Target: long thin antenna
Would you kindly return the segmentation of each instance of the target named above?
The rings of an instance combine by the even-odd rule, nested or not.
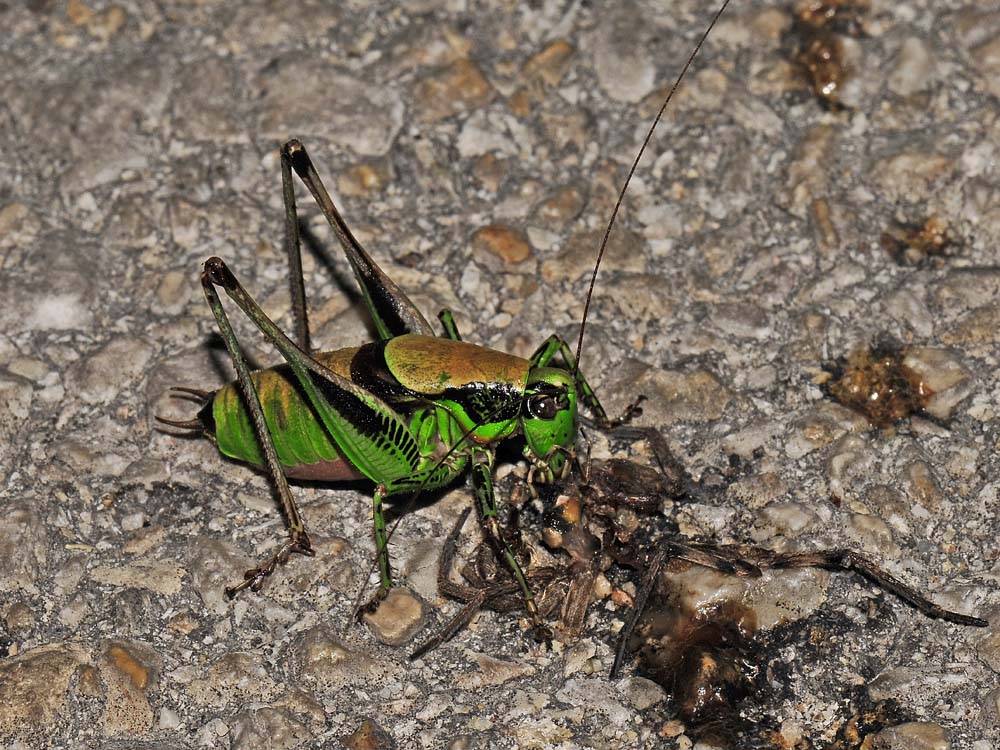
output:
[[[631,180],[659,122],[683,79],[716,24],[728,5],[730,0],[724,1],[694,48],[655,117],[630,168],[626,178],[619,193],[602,240],[586,298],[576,351],[576,361],[575,370],[579,369],[586,322],[600,266],[605,253],[611,231]]]

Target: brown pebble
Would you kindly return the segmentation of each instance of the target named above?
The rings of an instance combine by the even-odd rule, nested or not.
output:
[[[140,690],[145,690],[149,682],[149,672],[132,654],[123,647],[118,645],[113,645],[108,650],[108,656],[112,664],[121,672],[127,676],[134,687]]]
[[[476,65],[463,58],[420,81],[414,99],[422,103],[422,119],[432,122],[444,119],[464,111],[478,108],[486,104],[492,96],[493,90],[488,81]]]
[[[536,215],[550,224],[561,227],[577,217],[583,209],[585,201],[585,197],[579,189],[574,186],[568,185],[560,188],[546,197],[536,208]]]
[[[12,634],[29,631],[34,627],[35,621],[34,611],[24,602],[18,601],[12,604],[7,610],[4,616],[4,621],[7,631]]]
[[[69,0],[66,7],[66,15],[71,24],[76,25],[83,25],[89,22],[92,18],[94,14],[93,10],[80,0]]]
[[[491,152],[478,157],[473,166],[472,173],[476,180],[481,184],[483,188],[493,193],[497,192],[504,178],[510,173],[506,161],[498,158]]]
[[[91,34],[101,39],[107,40],[121,30],[127,21],[127,15],[125,11],[122,7],[116,5],[108,8],[104,11],[96,16],[94,21],[87,27]]]
[[[77,675],[77,693],[82,696],[89,697],[98,697],[103,694],[103,690],[99,670],[91,665],[83,665],[78,668]]]
[[[424,608],[422,601],[412,593],[402,588],[395,588],[390,591],[374,613],[365,614],[364,618],[380,641],[392,646],[398,646],[407,642],[419,627],[423,618]]]
[[[532,257],[532,251],[525,235],[521,232],[505,226],[493,224],[482,228],[476,231],[472,239],[474,251],[488,253],[501,259],[507,264],[516,264],[524,262]]]
[[[199,623],[187,612],[180,612],[172,617],[167,624],[167,629],[172,632],[182,635],[188,635],[199,627]]]
[[[360,163],[352,166],[338,176],[338,192],[343,195],[354,196],[364,196],[381,191],[387,182],[388,175],[383,165],[378,164]]]
[[[531,114],[535,101],[530,92],[526,89],[519,89],[509,96],[507,100],[507,106],[510,111],[519,118],[526,118]]]
[[[525,63],[523,71],[525,78],[539,78],[547,85],[552,86],[557,85],[565,74],[570,60],[575,50],[573,46],[565,40],[559,39],[551,43],[533,56]]]
[[[365,719],[356,731],[341,738],[341,742],[350,750],[390,750],[396,746],[390,735],[371,719]]]
[[[881,730],[872,738],[874,742],[872,746],[889,750],[949,750],[952,746],[947,731],[940,725],[933,722],[915,721],[900,724]]]

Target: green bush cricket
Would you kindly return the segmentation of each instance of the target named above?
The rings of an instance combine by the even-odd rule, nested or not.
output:
[[[383,272],[348,228],[299,140],[290,140],[280,148],[285,220],[285,247],[290,269],[296,340],[292,340],[267,316],[220,258],[206,260],[200,281],[236,371],[237,381],[211,393],[179,388],[204,400],[196,419],[182,421],[158,418],[163,424],[205,433],[227,457],[266,469],[278,494],[290,536],[275,553],[225,592],[231,596],[244,589],[259,590],[267,577],[293,553],[314,554],[309,536],[288,483],[288,478],[335,482],[366,478],[374,483],[373,516],[380,584],[376,602],[393,586],[383,502],[387,497],[441,488],[471,472],[474,499],[486,536],[514,574],[533,624],[540,627],[540,619],[528,581],[500,528],[493,479],[496,446],[509,438],[522,437],[530,482],[550,483],[569,474],[575,450],[581,401],[597,428],[610,429],[639,413],[634,403],[619,420],[610,420],[578,366],[586,319],[601,259],[628,184],[661,116],[712,27],[729,2],[725,1],[691,54],[651,126],[622,187],[599,249],[585,304],[575,355],[565,341],[553,333],[526,359],[462,341],[450,311],[439,313],[444,333],[440,337],[398,286]],[[308,187],[347,256],[380,340],[360,346],[328,352],[311,351],[292,172]],[[222,288],[282,356],[285,364],[251,373],[216,289]]]
[[[477,504],[487,530],[522,584],[530,612],[534,612],[530,591],[515,559],[496,527],[497,507],[492,484],[495,444],[515,434],[524,435],[524,454],[537,481],[551,481],[567,471],[576,436],[577,399],[582,400],[601,427],[611,423],[590,387],[573,365],[575,361],[567,343],[551,335],[528,360],[460,341],[452,316],[443,313],[445,337],[437,337],[426,320],[361,247],[340,216],[299,141],[289,141],[281,151],[288,221],[286,243],[293,268],[300,267],[297,218],[290,182],[293,169],[313,193],[347,253],[381,341],[331,352],[309,353],[303,293],[294,301],[300,326],[298,345],[287,337],[246,292],[222,260],[210,257],[200,279],[236,369],[238,381],[208,395],[196,421],[170,424],[204,430],[226,456],[267,468],[277,488],[291,536],[276,554],[227,591],[231,595],[244,588],[259,589],[265,577],[292,552],[312,553],[309,537],[287,482],[287,477],[331,481],[366,478],[375,483],[373,510],[381,595],[392,587],[383,504],[385,497],[443,487],[470,469]],[[250,374],[215,287],[221,287],[280,351],[287,364]],[[560,357],[565,368],[549,366]]]

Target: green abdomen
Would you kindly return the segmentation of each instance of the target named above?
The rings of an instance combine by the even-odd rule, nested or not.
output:
[[[251,375],[261,403],[262,410],[280,462],[291,477],[331,481],[361,477],[355,468],[343,459],[297,385],[289,368],[285,364],[273,368],[256,372]],[[226,456],[260,466],[265,462],[248,413],[236,383],[230,383],[217,391],[211,403],[215,439],[219,449]],[[348,377],[350,361],[357,349],[351,348],[330,352],[314,353],[316,358],[336,373]]]

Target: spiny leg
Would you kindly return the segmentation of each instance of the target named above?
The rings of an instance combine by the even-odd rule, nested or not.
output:
[[[479,589],[469,598],[461,609],[442,627],[433,635],[422,643],[409,655],[409,659],[415,660],[446,642],[467,625],[486,602],[489,597],[489,589]]]
[[[457,552],[457,541],[465,521],[473,509],[467,507],[460,515],[444,544],[440,555],[437,581],[439,594],[464,602],[470,602],[478,598],[482,591],[485,595],[482,603],[498,611],[509,611],[523,606],[524,600],[522,591],[517,581],[506,577],[498,578],[494,569],[492,574],[485,572],[480,564],[485,561],[496,562],[496,553],[492,543],[478,548],[476,564],[467,565],[461,573],[470,585],[459,583],[452,580],[450,575]],[[538,578],[545,580],[552,578],[551,569],[543,569],[525,577],[532,579]],[[488,550],[488,555],[484,555],[484,550]]]
[[[610,419],[590,385],[577,367],[576,358],[567,343],[556,334],[552,334],[541,344],[529,359],[533,366],[547,366],[559,354],[567,369],[573,372],[576,386],[579,396],[590,412],[594,421],[600,429],[610,429],[626,424],[641,413],[640,403],[646,398],[641,395],[632,403],[627,406],[622,416],[614,420]]]
[[[363,588],[357,599],[353,612],[354,620],[359,620],[366,614],[374,613],[380,604],[387,596],[393,585],[391,566],[388,544],[389,536],[387,529],[383,506],[384,500],[388,493],[384,484],[378,484],[375,489],[372,500],[374,537],[376,544],[376,558],[380,583],[376,593],[366,602],[362,603],[363,595]],[[370,576],[370,568],[365,580]]]
[[[811,567],[845,571],[855,571],[881,588],[893,594],[928,617],[966,626],[986,627],[990,624],[984,619],[951,611],[936,604],[912,587],[906,584],[880,567],[867,557],[846,549],[835,549],[801,553],[781,553],[753,550],[755,554],[762,552],[754,562],[761,567],[781,569]]]
[[[311,351],[310,339],[301,255],[300,234],[290,159],[282,147],[280,160],[281,166],[283,201],[285,210],[284,243],[288,262],[292,309],[295,323],[296,342],[306,352]]]
[[[661,546],[667,552],[667,559],[677,559],[696,564],[725,574],[753,578],[759,578],[762,574],[760,565],[754,560],[748,559],[731,553],[727,547],[719,547],[711,545],[686,544],[678,542],[667,542]]]
[[[654,587],[655,582],[668,556],[666,549],[660,549],[652,558],[643,576],[634,599],[630,615],[620,633],[614,661],[610,672],[609,679],[614,680],[619,676],[625,657],[629,639],[645,607],[646,601]]]
[[[277,553],[259,566],[245,573],[243,582],[225,589],[230,598],[243,589],[249,588],[254,591],[259,591],[265,578],[273,572],[277,565],[285,563],[291,553],[296,552],[308,555],[314,554],[304,523],[278,459],[276,450],[265,420],[258,395],[254,386],[241,348],[207,270],[202,273],[201,284],[231,358],[244,399],[272,481],[278,493],[289,533],[289,540],[282,544]]]
[[[290,140],[281,147],[282,164],[292,168],[309,190],[338,239],[351,265],[380,338],[386,339],[406,333],[416,333],[429,336],[435,335],[430,325],[401,289],[378,266],[349,229],[321,180],[304,146],[297,140]]]
[[[472,511],[472,507],[467,507],[462,510],[445,540],[440,552],[437,579],[438,592],[444,595],[464,600],[472,596],[473,589],[452,582],[450,575],[457,552],[458,540],[465,523]]]

